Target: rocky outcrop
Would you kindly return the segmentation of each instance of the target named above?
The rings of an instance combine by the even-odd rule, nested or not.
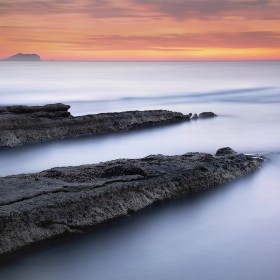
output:
[[[232,153],[215,156],[203,153],[188,153],[181,156],[172,156],[154,155],[136,160],[123,159],[92,165],[62,168],[55,168],[39,173],[4,177],[0,178],[0,254],[5,254],[34,243],[68,233],[85,231],[88,227],[94,227],[113,219],[131,214],[156,202],[190,195],[195,192],[202,191],[226,183],[255,171],[262,165],[263,160],[258,157]]]
[[[196,113],[192,116],[192,120],[197,120],[198,119],[198,115]]]
[[[70,106],[62,104],[52,104],[44,106],[10,106],[0,107],[0,147],[9,147],[18,146],[27,143],[33,143],[57,139],[101,134],[132,130],[133,129],[178,122],[190,120],[190,116],[180,113],[163,110],[137,111],[132,111],[117,113],[106,113],[74,117],[68,112]]]
[[[217,116],[215,113],[211,112],[203,112],[199,114],[198,118],[204,119],[208,118],[212,118]]]
[[[217,116],[215,113],[211,112],[203,112],[198,115],[196,112],[191,118],[191,120],[206,119],[213,118]]]
[[[27,114],[46,113],[63,112],[67,112],[70,117],[70,113],[66,111],[70,110],[70,106],[64,104],[58,103],[56,104],[50,104],[42,106],[26,106],[22,105],[8,106],[0,106],[0,113],[3,114],[3,113],[7,114],[11,113],[16,114]]]
[[[216,155],[217,156],[231,155],[235,155],[238,153],[236,152],[231,148],[229,147],[223,147],[225,148],[221,148],[217,150]]]

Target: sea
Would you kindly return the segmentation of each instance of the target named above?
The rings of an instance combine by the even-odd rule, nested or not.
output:
[[[71,105],[70,112],[75,116],[89,114],[135,110],[163,109],[185,113],[216,112],[217,118],[187,122],[172,125],[106,135],[62,140],[0,150],[0,176],[37,172],[57,166],[70,166],[95,163],[122,158],[139,158],[153,154],[178,155],[190,152],[205,152],[213,154],[221,147],[230,147],[241,153],[265,155],[268,159],[263,168],[257,172],[235,182],[186,198],[155,205],[131,216],[118,220],[91,232],[33,248],[0,263],[0,280],[157,280],[237,280],[279,280],[280,248],[280,61],[235,62],[46,62],[0,62],[0,106],[20,104],[29,105],[41,105],[60,102]]]

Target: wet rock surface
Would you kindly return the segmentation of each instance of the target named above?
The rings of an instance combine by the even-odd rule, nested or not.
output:
[[[192,115],[192,114],[190,115],[191,119],[191,120],[206,119],[217,117],[217,115],[215,113],[211,112],[203,112],[198,115],[197,113],[196,113]]]
[[[198,117],[199,118],[204,119],[209,118],[213,118],[217,116],[215,113],[211,112],[203,112],[199,114]]]
[[[122,159],[98,164],[73,167],[55,168],[38,173],[4,177],[0,177],[0,255],[7,254],[25,246],[68,233],[82,232],[91,227],[95,227],[103,223],[116,218],[128,215],[160,201],[182,197],[226,183],[255,171],[263,165],[263,159],[257,157],[234,153],[215,156],[204,153],[188,153],[180,156],[173,156],[153,155],[140,159]]]
[[[70,106],[62,104],[52,104],[43,106],[0,106],[0,147],[12,147],[22,145],[28,143],[33,143],[73,137],[96,135],[130,130],[134,129],[184,121],[189,121],[191,116],[180,113],[163,110],[136,111],[132,111],[117,113],[105,113],[73,117],[68,111]]]
[[[0,147],[14,147],[29,143],[34,143],[74,137],[97,135],[124,131],[128,131],[133,129],[149,127],[185,121],[189,121],[196,118],[191,118],[192,113],[185,115],[181,113],[164,110],[130,111],[117,113],[105,113],[73,117],[68,111],[71,106],[59,103],[57,104],[50,104],[43,106],[0,106]],[[214,113],[208,112],[199,114],[199,118],[204,118],[213,117]]]

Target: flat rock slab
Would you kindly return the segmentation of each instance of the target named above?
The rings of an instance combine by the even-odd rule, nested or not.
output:
[[[73,167],[55,168],[38,173],[4,177],[0,177],[0,255],[5,254],[34,243],[68,233],[85,231],[88,227],[93,227],[118,217],[125,216],[159,201],[187,196],[193,193],[205,190],[231,181],[257,170],[263,163],[263,159],[233,152],[227,153],[220,152],[215,156],[203,153],[189,153],[179,156],[152,155],[141,159],[122,159],[98,164]]]
[[[51,104],[44,106],[10,106],[0,107],[0,147],[12,147],[21,145],[27,143],[33,143],[73,137],[96,135],[123,131],[127,131],[132,129],[177,122],[190,120],[190,116],[180,113],[162,110],[138,111],[132,111],[117,113],[106,113],[73,117],[68,110],[70,106],[62,104]]]
[[[33,143],[74,137],[87,136],[126,131],[139,128],[149,127],[185,121],[190,121],[192,114],[185,115],[181,113],[163,110],[131,111],[116,113],[105,113],[73,117],[68,111],[70,106],[58,103],[59,104],[51,104],[43,106],[0,106],[0,147],[14,147],[29,143]]]

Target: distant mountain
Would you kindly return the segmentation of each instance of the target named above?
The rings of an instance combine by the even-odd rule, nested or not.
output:
[[[8,59],[3,59],[6,61],[41,61],[41,59],[39,55],[35,54],[25,54],[19,53],[17,54],[12,56],[7,58]]]

